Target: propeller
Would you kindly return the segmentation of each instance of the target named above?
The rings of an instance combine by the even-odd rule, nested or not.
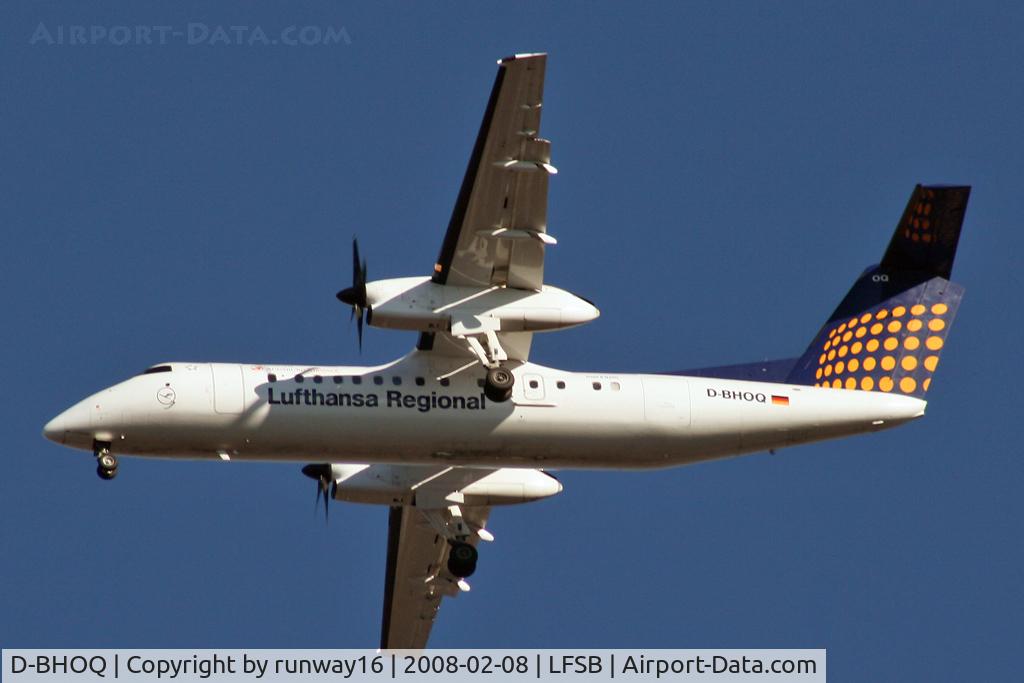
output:
[[[311,464],[303,467],[302,472],[305,476],[317,480],[317,487],[314,511],[319,507],[321,497],[323,497],[325,514],[325,523],[329,517],[329,500],[333,492],[331,490],[331,479],[332,475],[330,465],[326,464]]]
[[[366,288],[367,276],[367,268],[365,260],[360,261],[357,239],[353,239],[353,285],[340,291],[335,295],[340,301],[352,307],[352,312],[350,319],[358,315],[357,326],[357,332],[360,352],[361,352],[364,320],[364,314],[368,308]]]

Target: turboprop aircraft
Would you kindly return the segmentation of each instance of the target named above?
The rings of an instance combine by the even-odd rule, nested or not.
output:
[[[800,356],[784,360],[656,374],[563,371],[528,362],[534,334],[578,326],[599,317],[598,309],[585,299],[544,282],[544,253],[557,242],[546,230],[547,181],[554,173],[548,141],[539,137],[546,55],[528,54],[502,59],[437,262],[428,276],[371,281],[353,243],[353,284],[336,295],[353,310],[361,345],[364,325],[420,332],[416,348],[400,359],[375,367],[187,362],[161,362],[68,408],[45,425],[44,435],[55,442],[94,453],[101,478],[115,478],[120,454],[172,458],[305,462],[304,473],[316,480],[318,499],[380,504],[390,507],[381,648],[425,648],[441,599],[467,590],[478,561],[477,543],[495,539],[486,526],[492,507],[541,500],[563,490],[550,468],[631,469],[668,467],[891,428],[919,418],[964,289],[949,280],[969,193],[968,186],[916,186],[879,264],[864,271]]]

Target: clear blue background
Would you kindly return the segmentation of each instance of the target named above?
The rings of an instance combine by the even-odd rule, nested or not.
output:
[[[826,647],[831,680],[1006,680],[1021,642],[1024,595],[1020,435],[1024,12],[1017,3],[670,3],[629,8],[619,3],[372,3],[310,3],[7,2],[0,6],[0,195],[4,442],[0,480],[0,642],[3,646],[374,647],[379,635],[387,513],[381,508],[334,504],[329,525],[313,512],[314,485],[292,464],[195,463],[126,458],[114,483],[97,480],[91,456],[43,441],[41,425],[72,402],[161,360],[328,363],[382,362],[408,351],[415,335],[370,329],[360,357],[347,311],[333,293],[350,281],[349,240],[357,233],[373,277],[427,274],[435,259],[500,56],[516,52],[549,51],[543,128],[561,173],[551,181],[549,229],[561,242],[548,252],[547,278],[597,302],[603,317],[584,328],[536,338],[532,361],[573,370],[655,371],[787,356],[800,352],[863,267],[878,260],[915,182],[974,185],[954,275],[968,290],[922,420],[893,432],[678,469],[643,473],[562,472],[566,492],[545,502],[495,511],[472,593],[445,603],[430,644],[441,647]],[[287,25],[344,27],[351,42],[315,47],[194,45],[30,46],[39,25],[260,25],[273,38]]]

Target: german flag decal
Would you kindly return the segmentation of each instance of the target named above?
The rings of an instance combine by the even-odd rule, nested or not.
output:
[[[789,404],[789,399],[787,396],[773,395],[771,397],[771,401],[773,405],[788,406]]]

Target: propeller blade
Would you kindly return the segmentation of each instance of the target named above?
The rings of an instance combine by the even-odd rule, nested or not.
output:
[[[357,241],[354,237],[352,248],[352,285],[337,292],[336,297],[342,302],[352,307],[350,315],[350,322],[356,318],[359,349],[361,353],[363,331],[365,316],[368,307],[366,286],[368,269],[365,259],[361,260]]]
[[[358,287],[361,279],[362,271],[360,264],[359,252],[357,239],[353,237],[353,287]]]
[[[328,486],[328,477],[322,476],[319,481],[319,489],[323,494],[325,514],[325,524],[329,519],[329,509]]]
[[[302,467],[302,473],[306,476],[316,480],[317,489],[314,509],[318,509],[321,495],[323,498],[325,513],[325,523],[329,518],[329,499],[333,494],[333,489],[336,489],[336,484],[333,484],[331,480],[332,474],[330,465],[326,464],[312,464]]]

